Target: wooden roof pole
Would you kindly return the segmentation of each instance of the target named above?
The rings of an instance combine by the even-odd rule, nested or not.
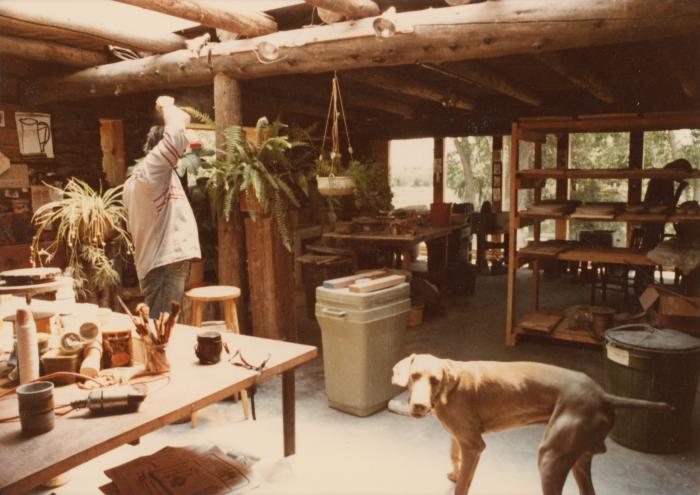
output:
[[[392,37],[377,39],[370,18],[344,23],[275,33],[254,39],[229,41],[212,46],[212,58],[192,59],[190,51],[182,50],[164,55],[106,65],[59,77],[42,78],[26,84],[25,95],[34,103],[85,98],[160,89],[209,84],[215,72],[227,73],[238,79],[252,79],[282,74],[319,72],[367,67],[399,65],[421,62],[434,63],[568,49],[589,46],[663,38],[671,32],[679,36],[696,32],[700,27],[700,4],[695,0],[673,0],[673,5],[655,0],[618,0],[614,2],[583,0],[552,2],[548,0],[501,0],[470,5],[401,13],[394,18],[400,28]],[[279,56],[274,63],[260,63],[257,48],[264,40],[279,49]]]
[[[349,19],[357,19],[367,17],[376,16],[380,14],[380,10],[377,4],[371,0],[304,0],[306,3],[315,7],[336,13],[339,13]]]
[[[128,4],[197,22],[207,26],[221,29],[249,37],[259,36],[278,31],[277,23],[269,16],[260,12],[243,12],[232,7],[227,6],[226,2],[205,2],[201,0],[115,0],[119,2]]]
[[[61,44],[16,37],[0,35],[0,54],[13,55],[21,58],[45,62],[50,62],[83,68],[86,67],[104,64],[108,62],[108,56],[104,53],[96,51],[73,47]]]
[[[115,44],[129,48],[154,52],[169,52],[185,48],[185,38],[174,34],[153,34],[146,31],[134,29],[116,22],[112,26],[103,19],[97,19],[93,22],[72,18],[67,11],[60,15],[53,12],[43,12],[33,8],[29,9],[22,7],[32,2],[14,2],[2,1],[0,5],[0,30],[9,32],[24,31],[54,36],[65,36],[66,34],[83,35],[106,44]]]
[[[437,65],[431,64],[419,64],[420,67],[460,81],[478,85],[501,93],[526,103],[532,106],[538,107],[542,105],[542,99],[530,89],[516,83],[504,76],[484,65],[477,62],[471,62],[467,64],[461,63],[454,63]]]
[[[448,107],[453,107],[461,110],[472,111],[475,107],[475,103],[468,99],[452,94],[448,91],[437,89],[427,84],[423,84],[387,71],[378,71],[361,70],[357,71],[351,71],[342,73],[342,77],[357,83],[396,92],[417,98],[436,102]]]
[[[607,84],[585,67],[579,64],[575,64],[566,59],[566,57],[558,53],[541,53],[536,58],[542,63],[580,87],[599,100],[609,104],[615,103],[618,100],[613,91]]]

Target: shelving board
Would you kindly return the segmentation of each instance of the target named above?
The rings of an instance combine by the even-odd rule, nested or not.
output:
[[[549,219],[577,221],[623,222],[640,223],[691,223],[700,222],[700,215],[689,215],[673,214],[669,215],[661,214],[638,214],[624,213],[618,214],[613,217],[605,216],[595,217],[597,216],[578,217],[567,214],[543,214],[524,211],[518,211],[518,217],[530,220],[525,224],[520,223],[518,227],[523,227],[532,224],[532,221],[541,221]]]
[[[690,178],[700,178],[700,170],[694,170],[690,172],[650,168],[648,169],[631,169],[627,168],[609,169],[553,169],[534,169],[518,170],[515,176],[519,179],[556,179],[560,180],[567,179],[649,179],[653,178],[662,179],[680,180]]]
[[[533,259],[547,259],[567,261],[632,265],[654,266],[657,264],[648,258],[645,252],[642,252],[628,248],[604,247],[574,247],[555,255],[547,254],[542,255],[531,253],[517,253],[518,266],[521,264]]]

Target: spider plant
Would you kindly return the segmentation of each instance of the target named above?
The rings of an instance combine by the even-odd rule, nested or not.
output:
[[[247,201],[252,200],[251,193],[260,205],[260,211],[265,215],[270,214],[275,220],[283,243],[288,250],[292,252],[292,244],[287,222],[287,213],[291,207],[300,207],[300,193],[308,197],[307,163],[313,160],[311,147],[307,140],[298,138],[298,132],[286,132],[287,126],[279,121],[270,123],[265,116],[258,120],[252,140],[247,138],[243,127],[234,125],[221,130],[209,116],[191,108],[186,108],[188,112],[196,119],[224,135],[224,149],[218,150],[217,158],[206,166],[211,168],[207,187],[213,214],[216,218],[222,215],[228,220],[232,208],[237,206],[244,193]],[[249,212],[251,216],[255,221],[255,212]]]
[[[129,234],[124,227],[126,221],[124,205],[122,199],[122,186],[114,187],[103,192],[101,188],[97,191],[79,179],[71,178],[63,189],[48,185],[62,198],[46,204],[37,209],[32,220],[36,230],[32,247],[36,262],[40,264],[51,261],[60,249],[65,252],[68,268],[75,281],[75,289],[80,297],[96,296],[98,292],[117,286],[120,281],[120,277],[114,266],[114,257],[107,254],[106,249],[109,243],[117,249],[117,254],[123,250],[129,251],[133,250]],[[55,238],[45,249],[40,249],[39,242],[45,231],[55,229]]]

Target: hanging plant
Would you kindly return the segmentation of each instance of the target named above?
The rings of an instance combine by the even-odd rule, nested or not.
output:
[[[214,217],[222,215],[228,220],[231,210],[235,206],[246,210],[254,221],[257,213],[274,216],[283,243],[288,250],[292,252],[292,242],[287,222],[289,208],[300,208],[300,195],[308,196],[308,184],[304,161],[309,159],[306,153],[297,153],[298,148],[310,149],[310,144],[303,140],[297,140],[284,133],[288,126],[278,121],[270,123],[265,116],[258,120],[252,141],[248,139],[242,126],[236,125],[220,130],[225,138],[224,149],[218,151],[217,157],[205,166],[210,171],[207,187]],[[211,117],[187,107],[188,112],[196,119],[212,128],[218,129]]]
[[[341,117],[344,125],[350,159],[352,162],[353,156],[353,151],[350,141],[348,128],[337,74],[333,74],[331,96],[321,148],[321,154],[317,161],[318,174],[316,178],[319,194],[326,196],[337,196],[352,195],[355,188],[355,182],[352,176],[346,175],[335,175],[342,170],[340,146],[340,121]],[[329,131],[331,138],[331,149],[328,155],[325,154],[325,147]]]

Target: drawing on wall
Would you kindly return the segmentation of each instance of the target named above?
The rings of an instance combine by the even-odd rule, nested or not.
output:
[[[54,156],[51,126],[51,114],[35,113],[16,112],[15,117],[20,150],[20,154],[24,156],[29,156],[53,158]]]

